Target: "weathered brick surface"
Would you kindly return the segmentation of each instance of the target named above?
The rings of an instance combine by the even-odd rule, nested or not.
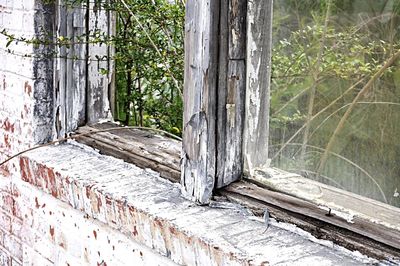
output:
[[[265,225],[235,205],[232,209],[219,209],[197,206],[182,197],[178,186],[160,178],[154,173],[74,145],[59,145],[31,152],[13,162],[19,170],[13,170],[12,192],[8,193],[14,199],[5,201],[13,207],[3,207],[0,217],[3,222],[3,230],[7,236],[3,245],[6,258],[29,263],[35,263],[63,265],[97,265],[133,265],[156,264],[165,265],[174,263],[186,265],[262,265],[267,262],[274,264],[319,262],[352,265],[359,265],[360,262],[339,251],[312,242],[303,236],[274,227],[265,232]],[[10,247],[22,247],[22,254]]]
[[[6,48],[7,39],[4,35],[0,34],[0,137],[0,160],[5,158],[5,155],[9,155],[25,149],[34,143],[33,107],[34,100],[33,95],[34,84],[33,61],[33,57],[22,56],[26,54],[31,55],[33,50],[32,45],[26,45],[20,42],[18,44],[12,43]],[[34,33],[34,13],[33,6],[34,0],[14,1],[0,1],[0,30],[4,29],[9,33],[18,36],[32,37]],[[0,173],[4,175],[8,174],[8,167],[0,167]]]
[[[33,178],[26,182],[21,177],[13,176],[13,193],[8,193],[14,200],[0,205],[0,265],[139,265],[174,265],[171,261],[155,253],[150,248],[138,243],[128,236],[99,221],[95,220],[85,213],[74,209],[69,203],[55,198],[59,195],[50,192],[56,188],[47,187],[47,184],[51,184],[52,170],[42,166],[31,168],[30,174],[42,173],[37,178]],[[6,205],[19,206],[21,220],[10,211],[14,208]],[[60,180],[62,176],[56,175]],[[6,178],[0,175],[0,179]],[[40,188],[35,186],[41,184]],[[28,165],[35,165],[33,162]]]

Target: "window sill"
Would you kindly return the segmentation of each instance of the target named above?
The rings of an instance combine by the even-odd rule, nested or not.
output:
[[[197,206],[182,197],[179,186],[159,177],[156,172],[141,169],[135,166],[110,157],[100,155],[87,148],[68,144],[44,148],[30,152],[20,158],[21,175],[23,180],[77,209],[89,217],[96,219],[127,235],[136,241],[149,247],[177,263],[187,265],[245,265],[288,264],[330,264],[358,265],[362,262],[371,263],[377,261],[361,256],[357,257],[347,251],[335,248],[331,243],[320,244],[310,241],[312,237],[291,232],[273,225],[266,231],[265,223],[245,211],[240,205],[229,203],[217,203],[210,206]]]
[[[352,250],[359,251],[370,256],[380,259],[399,260],[400,256],[400,210],[396,208],[338,189],[289,173],[276,169],[269,169],[265,171],[256,171],[251,178],[246,181],[235,183],[219,191],[220,194],[230,199],[251,208],[256,214],[263,215],[264,208],[268,208],[272,217],[277,220],[294,224],[320,239],[326,239]],[[100,133],[82,138],[78,138],[80,142],[87,144],[97,149],[102,153],[120,158],[144,168],[151,168],[173,182],[179,182],[180,171],[179,170],[180,142],[143,132],[130,130],[130,132],[118,131]],[[84,133],[98,129],[103,129],[109,127],[115,127],[115,124],[102,124],[97,126],[79,128],[78,133]]]
[[[327,212],[331,211],[331,214],[342,218],[351,224],[356,222],[357,219],[363,219],[373,221],[377,224],[393,230],[400,231],[400,209],[362,196],[311,180],[296,174],[289,173],[279,169],[271,168],[264,171],[257,171],[250,179],[254,181],[262,186],[275,191],[281,191],[286,194],[291,195],[303,200],[317,204]],[[397,248],[400,249],[400,234],[393,236]]]

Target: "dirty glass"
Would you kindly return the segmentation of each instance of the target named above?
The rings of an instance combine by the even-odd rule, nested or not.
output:
[[[392,0],[319,0],[280,0],[274,2],[273,33],[273,45],[271,89],[270,148],[272,166],[300,174],[306,177],[396,206],[400,207],[400,62],[398,58],[400,46],[400,1]]]

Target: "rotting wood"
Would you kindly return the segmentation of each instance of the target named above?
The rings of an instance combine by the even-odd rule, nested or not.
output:
[[[77,41],[88,31],[85,28],[85,10],[79,7],[73,9],[73,11],[69,19],[71,22],[68,27],[68,31],[72,31],[67,35],[73,37],[74,42],[76,42],[71,49],[71,54],[67,62],[68,72],[67,77],[66,106],[67,126],[66,131],[70,132],[74,130],[85,123],[85,110],[86,88],[86,74],[87,72],[85,59],[83,60],[86,56],[86,45],[81,41]]]
[[[73,8],[66,6],[62,0],[57,7],[56,21],[58,25],[57,31],[57,37],[61,40],[65,39],[74,42],[69,46],[63,45],[56,47],[59,51],[60,57],[56,59],[55,68],[55,80],[54,84],[55,90],[55,132],[56,137],[63,137],[68,133],[73,131],[79,126],[89,123],[97,122],[101,119],[109,117],[110,113],[109,97],[109,93],[112,88],[111,82],[113,75],[113,65],[110,61],[110,57],[113,53],[113,49],[105,45],[90,43],[99,32],[110,35],[115,31],[114,23],[107,23],[112,16],[111,11],[101,8],[103,3],[97,2],[90,2],[89,6],[83,3],[79,6]],[[86,41],[83,40],[83,36],[86,36]]]
[[[180,168],[179,164],[181,143],[152,133],[143,131],[130,129],[126,130],[99,133],[79,138],[78,141],[88,145],[99,150],[101,154],[110,155],[122,159],[127,162],[133,163],[142,168],[148,168],[160,173],[160,176],[170,180],[174,182],[178,182],[180,177]],[[109,123],[105,123],[92,126],[85,126],[78,129],[76,133],[82,134],[94,131],[100,129],[115,127],[115,124]]]
[[[290,223],[310,233],[316,238],[330,241],[351,251],[356,251],[374,258],[385,261],[391,260],[395,261],[400,258],[400,250],[394,248],[375,241],[362,235],[355,233],[351,230],[344,229],[299,213],[288,211],[283,205],[282,207],[271,204],[266,200],[261,200],[242,195],[240,191],[234,192],[224,189],[219,191],[220,194],[226,197],[231,201],[242,205],[250,209],[258,216],[262,216],[266,208],[270,214],[277,222]]]
[[[371,219],[376,219],[386,226],[400,231],[400,209],[390,205],[371,199],[340,189],[312,180],[306,178],[297,174],[291,173],[275,168],[269,168],[262,171],[256,171],[253,176],[249,177],[249,180],[265,188],[276,191],[282,191],[282,193],[322,206],[332,205],[332,211],[340,211],[343,217],[346,216],[350,219],[354,215]]]
[[[334,212],[330,212],[316,204],[288,195],[278,192],[264,189],[254,184],[245,182],[243,183],[235,183],[225,189],[226,191],[233,192],[243,195],[250,198],[265,202],[269,204],[280,208],[325,222],[335,226],[349,230],[384,244],[400,250],[400,235],[398,231],[376,223],[372,223],[360,217],[356,216],[352,217],[352,221],[348,221]]]
[[[68,132],[75,130],[79,125],[83,125],[85,121],[85,107],[86,85],[86,64],[84,59],[86,56],[86,44],[77,40],[86,33],[85,22],[85,11],[82,7],[68,8],[61,3],[57,8],[56,20],[58,25],[56,32],[58,39],[64,39],[71,40],[74,44],[68,47],[64,45],[55,48],[59,50],[60,57],[55,60],[55,85],[56,90],[55,97],[56,110],[55,115],[55,127],[57,137],[63,137]]]
[[[239,0],[229,0],[228,11],[228,29],[229,49],[228,58],[235,60],[244,60],[246,57],[246,29],[247,7],[247,1]]]
[[[216,187],[220,188],[240,179],[243,173],[242,144],[245,90],[246,70],[245,58],[246,46],[246,34],[245,30],[246,14],[246,1],[232,0],[227,1],[221,1],[219,65],[218,100],[217,107],[217,164]]]
[[[107,61],[108,63],[108,82],[109,80],[108,89],[108,96],[112,117],[116,117],[116,69],[115,60],[112,59],[115,58],[116,49],[115,51],[115,45],[108,45],[108,50],[107,52],[109,60]],[[117,13],[115,12],[108,12],[108,30],[107,34],[111,37],[117,33]]]
[[[226,110],[227,84],[228,56],[229,44],[229,28],[228,13],[229,1],[220,1],[220,12],[219,35],[219,51],[218,74],[218,86],[217,95],[218,99],[217,112],[217,124],[216,139],[217,143],[216,162],[216,187],[222,187],[224,182],[225,176],[226,143],[226,131],[227,129],[226,124],[227,114]]]
[[[253,169],[267,167],[268,163],[269,100],[269,93],[271,69],[272,24],[272,10],[273,0],[254,0],[248,1],[247,14],[247,59],[246,102],[245,106],[246,112],[245,117],[243,158],[244,156],[244,172],[248,175],[252,174]]]
[[[215,180],[216,154],[216,116],[218,48],[219,1],[211,0],[193,0],[187,2],[186,7],[185,38],[185,59],[184,110],[184,126],[182,160],[182,170],[181,183],[187,197],[200,204],[207,204],[212,196]]]
[[[110,106],[108,96],[110,72],[111,71],[109,61],[109,50],[107,46],[103,44],[89,43],[88,48],[87,84],[86,111],[86,123],[93,123],[97,122],[101,119],[108,118],[111,114]],[[88,15],[89,19],[88,24],[88,32],[92,38],[97,34],[107,33],[110,29],[108,21],[110,10],[103,8],[105,4],[98,1],[89,1],[88,10]],[[112,34],[109,31],[108,34]]]
[[[54,111],[55,119],[55,137],[61,137],[65,136],[66,130],[66,104],[65,100],[66,88],[66,80],[65,76],[67,72],[66,67],[66,56],[67,54],[65,46],[54,47],[60,55],[60,57],[55,59],[54,73],[55,103],[55,113]],[[66,7],[63,5],[58,5],[56,9],[56,20],[57,24],[56,33],[57,37],[62,36],[66,36],[67,32],[66,13]]]
[[[220,109],[224,109],[224,115],[219,115],[219,117],[224,117],[224,120],[218,120],[218,126],[224,130],[218,130],[218,138],[219,142],[218,157],[217,184],[216,188],[220,188],[240,179],[243,173],[242,146],[243,120],[244,113],[245,75],[245,64],[243,60],[228,61],[226,96],[223,107],[220,101],[219,103]]]

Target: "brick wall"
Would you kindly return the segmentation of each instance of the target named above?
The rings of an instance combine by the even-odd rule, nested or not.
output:
[[[86,213],[76,210],[66,203],[54,198],[59,192],[51,194],[45,193],[34,185],[26,182],[17,175],[11,176],[0,176],[1,183],[0,212],[0,265],[36,265],[40,266],[49,265],[155,265],[173,265],[170,261],[156,254],[150,249],[134,241],[122,233],[90,217]],[[34,169],[42,173],[37,176],[36,181],[45,184],[54,173],[43,166]]]
[[[17,45],[13,44],[6,48],[6,36],[0,35],[0,118],[0,153],[9,155],[30,146],[33,141],[33,119],[32,115],[33,103],[33,86],[34,88],[33,58],[29,57],[19,56],[22,54],[32,54],[33,49],[31,45],[25,45],[21,43]],[[6,29],[8,33],[18,36],[33,37],[35,33],[33,23],[34,18],[33,1],[18,1],[0,0],[0,30]],[[6,50],[10,48],[11,54]],[[0,158],[4,158],[3,154]]]

